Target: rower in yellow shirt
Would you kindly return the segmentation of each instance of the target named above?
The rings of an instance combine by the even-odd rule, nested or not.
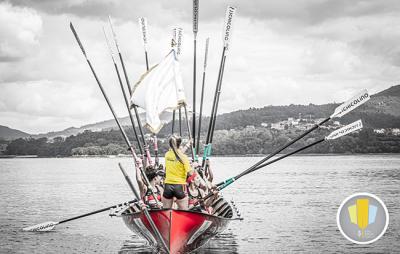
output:
[[[169,139],[169,145],[170,149],[165,155],[165,169],[166,177],[164,183],[164,190],[162,200],[163,208],[171,208],[173,204],[174,197],[176,198],[176,202],[178,209],[187,210],[188,208],[188,201],[186,180],[189,174],[189,177],[193,173],[188,157],[184,153],[186,147],[191,145],[190,141],[183,149],[179,148],[182,142],[182,138],[178,136],[174,135]]]

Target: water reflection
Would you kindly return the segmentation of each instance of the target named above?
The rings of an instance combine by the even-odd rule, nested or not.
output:
[[[233,253],[238,253],[238,245],[237,236],[231,232],[223,233],[218,235],[213,238],[205,245],[199,249],[191,253],[202,254],[210,254]],[[124,241],[123,245],[118,253],[123,254],[129,254],[138,253],[142,254],[159,253],[157,249],[149,245],[146,241],[135,235],[131,235],[131,239]]]

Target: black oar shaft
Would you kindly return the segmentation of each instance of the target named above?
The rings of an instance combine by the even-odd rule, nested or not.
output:
[[[206,71],[208,54],[209,40],[209,38],[206,39],[206,44],[204,62],[203,68],[202,83],[201,93],[200,104],[199,121],[196,147],[196,151],[199,155],[200,151],[200,137],[201,133],[202,117],[203,108],[204,92],[205,85]]]
[[[59,224],[67,222],[78,219],[92,215],[103,212],[109,210],[113,208],[116,208],[124,205],[128,205],[132,203],[137,202],[137,199],[123,203],[115,205],[114,205],[104,208],[91,212],[87,213],[77,216],[60,221],[59,220]]]
[[[196,143],[196,120],[196,60],[197,42],[196,37],[194,37],[194,52],[193,71],[193,107],[192,120],[192,124],[193,142],[193,147]]]
[[[259,169],[269,165],[280,160],[292,155],[300,152],[307,149],[324,141],[325,141],[325,138],[323,138],[303,147],[286,154],[283,155],[277,158],[270,161],[266,162],[265,163],[258,166],[252,170],[246,173],[247,174],[251,173]]]
[[[127,107],[128,112],[130,120],[133,130],[136,140],[138,144],[139,150],[141,155],[144,155],[142,145],[137,133],[136,128],[131,110],[130,109],[129,102],[124,88],[118,68],[117,64],[114,62],[115,69],[117,74],[121,90],[122,91],[126,107]]]
[[[171,133],[173,136],[175,129],[175,122],[176,118],[175,120],[176,116],[176,110],[173,110],[172,118],[172,122]]]
[[[192,138],[189,122],[187,108],[185,104],[183,105],[184,109],[185,116],[187,128],[189,141],[192,141]],[[190,146],[191,150],[192,159],[194,162],[195,158],[194,149],[192,145]]]
[[[214,114],[216,114],[216,107],[217,101],[219,98],[219,96],[217,95],[220,90],[220,84],[221,72],[223,67],[226,48],[225,46],[223,49],[223,50],[220,64],[218,77],[215,91],[214,96],[212,108],[211,112],[209,125],[206,140],[206,144],[209,144],[212,130],[213,122],[214,118]]]
[[[307,135],[313,131],[317,129],[323,124],[330,120],[330,117],[329,117],[325,119],[318,124],[314,125],[313,127],[306,131],[301,135],[287,143],[282,146],[255,164],[251,167],[241,173],[234,178],[238,178],[257,167],[266,161],[282,151],[293,144]]]
[[[180,107],[178,111],[179,123],[179,134],[182,138],[182,114],[181,109]]]
[[[150,226],[158,239],[157,239],[162,245],[162,246],[168,254],[169,253],[169,249],[166,244],[161,234],[157,228],[147,209],[148,208],[143,208],[143,211],[150,225]],[[140,196],[138,192],[134,186],[131,180],[128,175],[125,171],[121,164],[119,162],[118,166],[119,164],[120,169],[124,176],[130,188],[134,194],[137,199],[140,200]]]
[[[149,66],[148,53],[146,49],[145,54],[145,58],[146,68],[147,72],[149,70]]]
[[[124,140],[127,145],[136,164],[138,164],[138,158],[135,152],[135,150],[133,146],[129,140],[124,129],[123,128],[119,120],[105,91],[90,61],[87,56],[82,44],[72,24],[73,23],[70,23],[70,27],[84,55],[93,75],[102,93],[113,116],[122,135]],[[149,189],[153,197],[157,200],[153,190],[148,179],[143,171],[142,167],[141,169],[141,173],[147,188]]]

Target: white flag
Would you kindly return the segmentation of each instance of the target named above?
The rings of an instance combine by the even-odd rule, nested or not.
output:
[[[179,63],[177,60],[175,50],[171,50],[171,52],[157,65],[153,67],[141,77],[141,79],[134,85],[133,92],[131,99],[131,103],[144,109],[146,112],[145,126],[153,133],[158,133],[165,122],[161,120],[162,114],[169,110],[177,109],[182,104],[186,103]]]

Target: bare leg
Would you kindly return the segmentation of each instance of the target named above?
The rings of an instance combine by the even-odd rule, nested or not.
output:
[[[168,209],[172,207],[173,201],[173,199],[168,199],[163,196],[162,197],[163,208],[164,208]]]
[[[183,210],[188,210],[188,196],[187,196],[184,198],[179,200],[178,198],[176,201],[177,206],[178,204],[178,209]]]

